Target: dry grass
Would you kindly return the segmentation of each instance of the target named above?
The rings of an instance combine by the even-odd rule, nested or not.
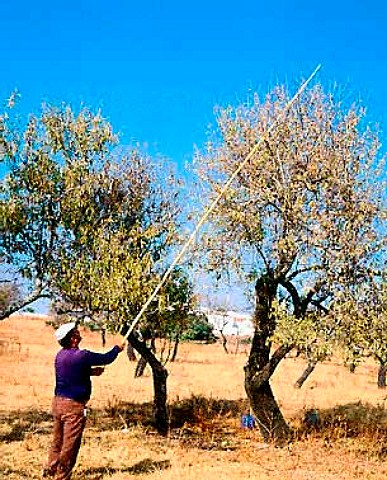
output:
[[[169,365],[168,388],[172,427],[169,438],[160,438],[152,429],[152,379],[148,370],[141,379],[133,379],[135,365],[129,362],[124,354],[100,377],[94,379],[89,419],[73,480],[173,479],[198,480],[216,476],[217,480],[273,479],[277,480],[387,479],[387,468],[384,462],[387,451],[387,416],[384,410],[386,393],[377,389],[376,382],[376,365],[369,362],[352,374],[340,364],[332,361],[319,365],[301,390],[294,389],[293,384],[304,368],[303,360],[290,358],[283,362],[273,380],[273,388],[285,415],[297,432],[293,441],[281,448],[263,444],[257,430],[248,431],[240,428],[240,417],[247,407],[243,385],[243,367],[248,353],[225,354],[220,345],[182,344],[177,362]],[[38,478],[49,447],[51,426],[50,408],[54,379],[52,366],[57,347],[52,335],[53,331],[40,317],[15,317],[0,323],[0,417],[0,478],[9,480]],[[304,411],[314,407],[320,411],[322,422],[318,430],[308,431],[301,421]],[[84,331],[83,347],[101,350],[99,335]],[[114,344],[114,338],[108,338],[109,346]]]

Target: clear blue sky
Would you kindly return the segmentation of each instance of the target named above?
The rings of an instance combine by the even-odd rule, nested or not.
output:
[[[327,85],[337,82],[347,88],[348,93],[360,98],[368,108],[370,120],[379,122],[387,133],[387,0],[321,0],[317,1],[255,0],[223,1],[101,0],[34,1],[4,0],[0,2],[1,59],[0,66],[0,101],[16,88],[22,93],[22,109],[26,112],[37,111],[42,101],[52,103],[67,102],[78,108],[81,103],[93,108],[100,108],[120,134],[124,144],[134,141],[149,145],[150,151],[167,155],[183,169],[184,162],[190,161],[195,143],[200,147],[204,144],[208,125],[214,122],[213,107],[243,101],[252,88],[264,93],[278,82],[286,82],[296,90],[301,79],[307,77],[320,62],[323,67],[317,79]]]
[[[323,64],[318,80],[328,84],[336,81],[348,88],[348,92],[360,97],[368,108],[371,120],[379,121],[387,132],[387,0],[263,1],[202,1],[123,0],[33,1],[4,1],[0,3],[1,58],[0,69],[0,100],[5,98],[15,87],[21,92],[23,111],[36,111],[43,100],[50,103],[69,102],[76,108],[82,103],[95,108],[99,107],[121,134],[124,144],[133,140],[149,144],[150,148],[168,156],[180,165],[191,158],[194,144],[203,145],[208,125],[213,122],[213,106],[242,101],[250,88],[265,92],[277,82],[286,82],[295,87],[302,77],[306,78],[318,63]]]

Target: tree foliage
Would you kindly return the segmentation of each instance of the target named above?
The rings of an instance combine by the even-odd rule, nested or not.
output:
[[[275,271],[276,276],[302,279],[308,294],[315,287],[314,297],[324,290],[330,296],[330,290],[339,290],[355,281],[362,281],[381,246],[379,226],[381,207],[377,189],[378,167],[376,157],[380,144],[377,134],[368,128],[362,129],[361,125],[365,111],[354,106],[347,111],[318,85],[307,91],[302,100],[292,107],[281,124],[267,135],[267,130],[284,109],[290,97],[284,88],[277,88],[261,103],[256,95],[251,105],[222,109],[218,113],[219,138],[209,142],[207,155],[198,155],[199,173],[214,194],[261,137],[265,139],[256,153],[221,200],[213,217],[213,227],[218,235],[207,236],[212,269],[228,269],[230,265],[242,273],[255,277],[262,271]]]
[[[167,159],[154,159],[138,148],[121,148],[110,124],[100,114],[84,109],[77,113],[67,106],[55,107],[45,106],[39,116],[31,115],[25,125],[15,125],[8,111],[0,119],[0,160],[8,163],[9,171],[1,186],[0,197],[0,253],[8,263],[14,265],[24,281],[31,282],[31,294],[24,299],[24,303],[46,295],[53,299],[64,314],[75,313],[92,319],[104,328],[118,332],[121,326],[130,323],[160,280],[170,261],[170,257],[178,240],[179,183]],[[166,381],[167,373],[159,361],[133,333],[129,338],[132,344],[151,365],[154,375],[156,415],[159,431],[165,434],[167,429],[166,394]],[[142,320],[142,324],[158,322],[157,329],[166,328],[162,321],[171,322],[171,315],[165,315],[172,300],[173,307],[185,308],[177,294],[173,294],[176,277],[161,290],[156,300]]]
[[[379,374],[386,369],[387,363],[387,336],[386,332],[387,326],[387,310],[386,283],[384,275],[377,277],[374,282],[364,286],[359,293],[360,307],[349,316],[347,322],[344,326],[344,330],[345,334],[343,343],[349,363],[355,366],[360,363],[365,356],[371,356],[376,360],[379,365]],[[384,379],[380,384],[380,377],[378,377],[378,385],[382,388],[386,387],[385,373]]]
[[[90,315],[111,312],[110,320],[121,322],[134,316],[158,281],[167,264],[170,251],[177,239],[176,219],[179,213],[177,183],[171,168],[164,159],[156,161],[136,148],[119,148],[111,126],[100,114],[84,109],[77,113],[67,106],[57,107],[45,106],[39,116],[31,115],[25,126],[15,124],[9,111],[0,118],[0,160],[8,163],[9,171],[1,186],[0,209],[0,250],[6,261],[17,268],[19,275],[33,284],[34,299],[42,295],[56,295],[66,302]]]
[[[204,314],[199,312],[197,313],[193,313],[189,315],[187,327],[183,334],[182,339],[186,341],[199,341],[209,343],[213,343],[216,341],[216,337],[213,332],[214,328]]]

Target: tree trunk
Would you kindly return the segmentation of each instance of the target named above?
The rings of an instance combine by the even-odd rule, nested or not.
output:
[[[307,366],[304,371],[295,383],[293,387],[300,389],[303,385],[304,383],[310,375],[314,370],[318,362],[314,361],[309,361]]]
[[[222,331],[220,331],[221,336],[222,340],[222,346],[226,354],[228,354],[227,339],[225,335],[224,335]]]
[[[239,353],[239,349],[241,344],[241,341],[239,336],[238,335],[236,339],[235,354],[238,354]]]
[[[142,376],[145,370],[147,364],[147,360],[142,356],[141,356],[137,363],[135,371],[135,378],[138,378]]]
[[[380,388],[382,389],[386,388],[386,381],[387,367],[386,363],[379,363],[377,383],[379,389]]]
[[[356,368],[356,366],[355,362],[350,362],[349,364],[349,368],[348,366],[350,373],[354,373]]]
[[[274,396],[269,382],[258,383],[254,385],[254,382],[248,382],[248,374],[246,371],[246,391],[261,433],[265,441],[280,441],[289,437],[290,430],[281,412]]]
[[[169,429],[169,417],[167,407],[167,386],[166,384],[168,373],[167,371],[161,364],[156,367],[152,368],[153,375],[154,393],[154,407],[155,423],[158,433],[164,436],[168,435]]]
[[[137,359],[135,354],[134,349],[131,343],[129,342],[127,342],[127,354],[129,361],[136,361]]]
[[[245,370],[245,389],[262,435],[266,441],[274,440],[280,442],[289,436],[290,430],[280,410],[272,391],[269,381],[276,367],[291,349],[292,347],[281,347],[270,357],[271,346],[269,339],[275,328],[275,321],[271,315],[271,305],[276,293],[277,285],[270,277],[261,277],[257,282],[255,287],[256,297],[255,320],[255,330],[249,357]]]
[[[278,441],[286,440],[289,436],[290,430],[281,412],[270,385],[269,380],[277,365],[286,355],[291,350],[287,347],[280,347],[266,363],[264,367],[260,368],[254,365],[254,360],[251,359],[251,353],[247,364],[245,367],[245,389],[262,435],[265,441],[273,440]]]
[[[171,360],[169,361],[173,362],[175,361],[177,356],[179,343],[180,341],[180,336],[178,333],[175,338],[173,351],[172,353]]]
[[[101,339],[102,347],[105,348],[106,344],[106,330],[107,329],[103,328],[101,330]]]
[[[156,429],[160,435],[167,436],[169,429],[169,418],[167,406],[167,381],[168,373],[166,369],[159,361],[151,350],[146,346],[145,342],[141,342],[132,332],[128,339],[133,346],[151,367],[153,377],[154,393],[154,416]]]
[[[138,378],[142,376],[145,370],[148,360],[142,356],[139,358],[135,371],[135,378]],[[144,340],[144,343],[146,346],[148,341],[149,343],[149,348],[151,352],[155,353],[156,351],[155,338],[153,337],[150,339]]]

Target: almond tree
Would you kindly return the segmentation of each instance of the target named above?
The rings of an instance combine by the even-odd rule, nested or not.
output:
[[[255,331],[245,373],[246,392],[265,438],[280,438],[288,436],[289,430],[272,391],[270,380],[275,369],[297,342],[297,331],[301,336],[300,322],[305,319],[313,320],[318,330],[329,330],[331,335],[340,330],[345,314],[345,299],[357,286],[369,281],[376,263],[382,262],[382,210],[378,188],[378,157],[379,145],[378,134],[364,125],[364,111],[356,105],[347,108],[330,93],[325,93],[320,84],[310,89],[282,116],[290,97],[285,87],[276,88],[262,100],[256,94],[248,104],[219,109],[217,117],[218,130],[209,139],[206,152],[197,154],[198,172],[203,183],[208,187],[209,199],[213,198],[260,138],[259,147],[217,205],[204,240],[210,271],[226,274],[232,269],[244,277],[247,285],[253,284],[255,300]],[[279,341],[279,318],[274,307],[281,297],[288,302],[287,313],[294,331]],[[329,313],[332,305],[344,307],[336,310],[334,318]],[[273,350],[273,338],[276,333],[276,346]],[[284,118],[272,128],[279,118]]]
[[[168,264],[171,249],[177,240],[176,217],[178,213],[176,182],[164,161],[158,170],[151,158],[132,150],[128,157],[120,157],[119,162],[105,162],[102,171],[91,167],[79,174],[68,177],[73,191],[71,202],[66,202],[64,216],[69,234],[58,255],[59,260],[51,271],[56,293],[75,309],[94,319],[100,319],[103,327],[113,331],[121,329],[131,322],[156,286]],[[166,434],[168,430],[168,414],[166,404],[166,383],[168,372],[160,359],[134,331],[129,337],[129,341],[151,367],[154,381],[154,398],[156,426],[160,434]],[[150,329],[160,331],[167,320],[171,305],[169,293],[170,284],[166,284],[143,318],[138,330]]]
[[[70,313],[88,317],[100,323],[102,327],[116,332],[134,318],[167,267],[171,252],[177,240],[178,190],[179,183],[165,159],[155,161],[138,149],[120,148],[111,126],[102,116],[85,109],[76,114],[70,107],[45,107],[39,116],[31,115],[25,127],[12,125],[9,113],[0,119],[0,143],[2,160],[8,162],[9,172],[1,186],[0,209],[0,254],[15,267],[25,284],[31,283],[31,293],[20,304],[25,304],[44,295],[66,304]],[[167,371],[160,361],[133,332],[128,340],[150,364],[154,379],[157,429],[163,434],[167,432],[166,389]],[[143,322],[165,318],[169,306],[168,284],[166,284]]]

